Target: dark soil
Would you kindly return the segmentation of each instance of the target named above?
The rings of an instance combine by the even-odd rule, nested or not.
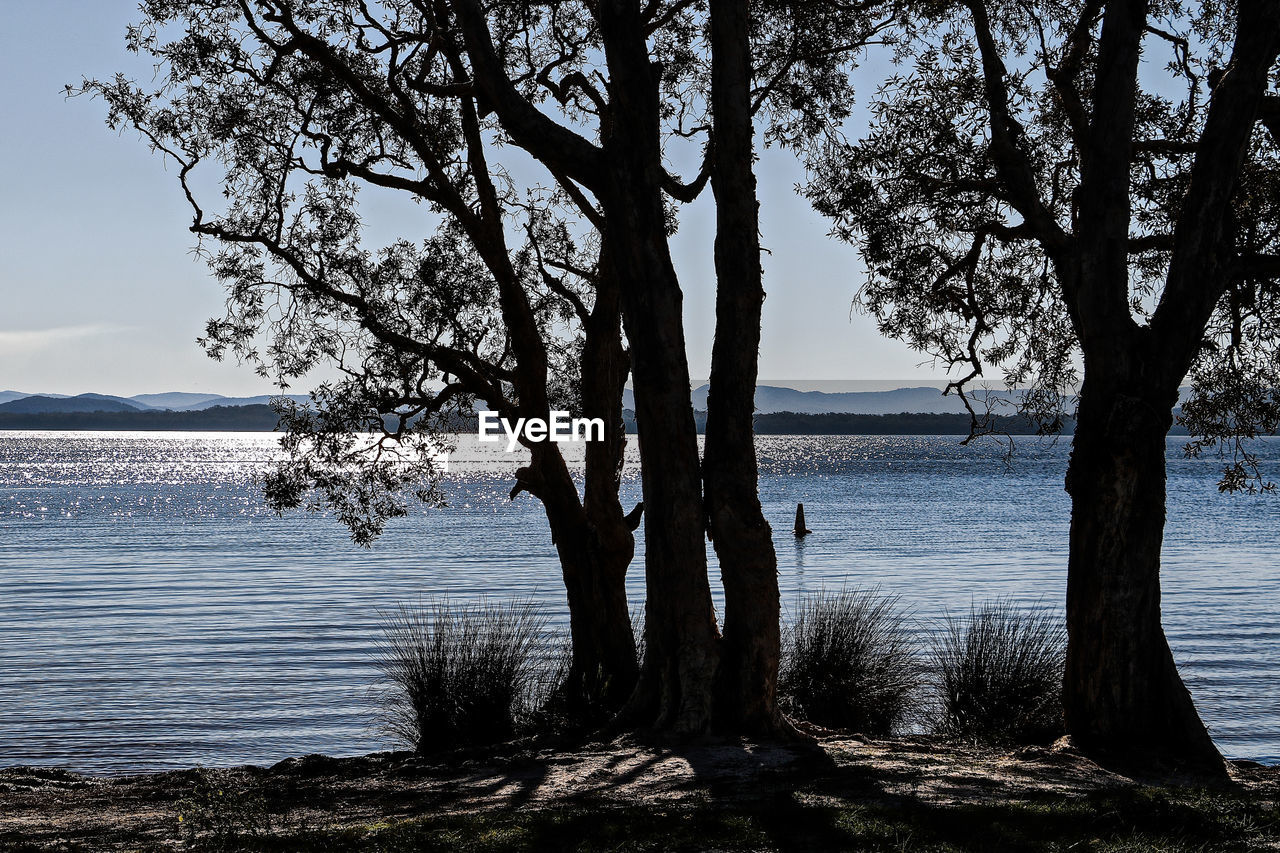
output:
[[[1242,762],[1232,765],[1233,785],[1209,790],[1192,778],[1141,779],[1101,768],[1064,745],[1008,751],[962,747],[923,737],[871,741],[831,736],[811,745],[766,745],[724,741],[669,749],[624,740],[567,750],[533,742],[435,759],[400,752],[353,758],[307,756],[273,765],[107,777],[23,767],[0,769],[0,851],[223,849],[695,850],[876,849],[1068,849],[1067,836],[1078,842],[1072,849],[1280,849],[1280,769]],[[1016,827],[991,834],[993,815]]]

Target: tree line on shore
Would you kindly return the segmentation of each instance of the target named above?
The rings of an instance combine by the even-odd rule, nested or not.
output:
[[[143,430],[228,431],[275,431],[279,423],[279,413],[265,403],[242,406],[217,406],[191,411],[20,413],[0,413],[0,430]],[[753,431],[759,435],[969,435],[971,418],[964,414],[907,412],[890,414],[768,412],[756,414]],[[1033,419],[1017,415],[991,416],[987,424],[1001,435],[1037,435],[1040,427]],[[475,416],[454,415],[438,427],[456,433],[475,434],[477,423]],[[638,433],[634,410],[623,409],[623,424],[627,434]],[[706,411],[694,410],[695,426],[699,434],[705,433]],[[1186,435],[1186,428],[1176,423],[1170,429],[1171,435]],[[395,429],[395,418],[389,415],[383,418],[386,429]],[[1073,422],[1065,418],[1061,431],[1068,434],[1073,428]]]
[[[605,440],[588,444],[581,491],[555,444],[536,441],[512,491],[541,500],[560,559],[570,615],[572,658],[560,686],[568,708],[597,725],[675,736],[796,734],[779,702],[780,616],[776,555],[758,495],[753,421],[763,297],[755,152],[761,142],[790,150],[809,170],[804,193],[861,256],[866,271],[849,284],[884,333],[907,342],[952,370],[974,436],[997,428],[966,389],[992,367],[1023,389],[1020,414],[1050,433],[1074,418],[1064,703],[1066,729],[1081,749],[1100,758],[1221,773],[1224,765],[1179,677],[1160,623],[1159,561],[1165,514],[1164,442],[1184,378],[1194,389],[1183,413],[1198,450],[1224,443],[1234,454],[1223,488],[1267,487],[1242,440],[1277,428],[1280,170],[1279,17],[1271,0],[1205,4],[1135,0],[828,3],[823,0],[255,0],[146,0],[127,46],[156,58],[155,81],[87,80],[80,89],[106,100],[112,127],[132,127],[175,168],[202,252],[228,292],[226,311],[200,341],[212,356],[237,355],[284,385],[325,364],[342,376],[284,411],[286,459],[267,481],[266,498],[279,509],[325,504],[368,544],[410,498],[442,502],[426,442],[478,402],[512,421],[563,409],[605,422]],[[680,282],[669,244],[682,208],[709,193],[714,209],[715,321],[703,452],[691,402]],[[643,659],[638,661],[624,587],[640,517],[618,499],[626,426],[620,401],[629,375],[634,389],[644,499],[646,604]],[[422,219],[404,240],[373,250],[363,243],[358,193],[401,193],[421,203]],[[704,543],[709,538],[720,561],[724,611],[713,608]],[[870,102],[870,127],[852,128],[855,87]],[[893,63],[886,77],[861,64],[875,52]],[[350,436],[371,431],[381,436],[372,448]]]

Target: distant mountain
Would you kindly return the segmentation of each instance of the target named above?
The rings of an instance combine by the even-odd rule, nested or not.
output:
[[[955,395],[943,396],[940,389],[933,387],[919,387],[882,391],[844,392],[800,391],[785,387],[760,385],[756,390],[755,401],[757,414],[786,412],[808,414],[844,413],[874,415],[908,413],[965,414],[964,406]],[[695,410],[706,411],[709,385],[702,385],[691,393]],[[624,408],[634,409],[634,396],[630,388],[624,392]]]
[[[202,403],[215,404],[219,401],[225,399],[221,395],[206,393],[176,392],[141,394],[128,398],[148,408],[165,409],[177,409]]]
[[[25,392],[19,392],[10,390],[0,391],[0,404],[6,403],[11,401],[30,397],[36,395]],[[54,394],[45,394],[41,396],[53,398],[63,398],[68,395]]]
[[[102,401],[118,403],[126,405],[138,410],[146,410],[152,407],[143,403],[127,398],[111,395],[107,395],[95,393],[85,393],[69,399],[80,399],[88,401]]]
[[[258,405],[268,405],[275,399],[281,395],[260,395],[252,397],[229,397],[215,396],[199,402],[177,405],[171,405],[164,407],[177,411],[196,411],[218,406],[224,407]],[[309,395],[283,395],[296,402],[303,403],[311,402]]]
[[[42,395],[36,395],[24,397],[0,404],[0,412],[19,414],[46,413],[144,411],[146,407],[124,399],[100,395],[86,394],[73,397],[54,397]]]
[[[152,410],[195,411],[217,406],[233,406],[267,405],[279,395],[262,395],[250,397],[226,397],[218,394],[186,392],[169,392],[137,395],[128,398],[94,393],[87,393],[72,397],[61,394],[47,393],[33,394],[9,390],[0,392],[0,404],[23,400],[80,400],[85,404],[74,403],[67,406],[51,407],[45,402],[32,403],[46,408],[35,409],[23,408],[9,411],[40,412]],[[297,402],[306,403],[310,401],[309,395],[286,395]],[[123,404],[125,408],[97,405],[101,400]]]
[[[933,413],[960,414],[966,412],[959,398],[954,395],[944,396],[939,389],[932,387],[918,387],[881,391],[831,393],[818,391],[800,391],[776,386],[759,386],[756,392],[756,406],[759,413],[791,412],[813,414],[836,413],[862,414]],[[694,391],[695,408],[705,408],[707,396],[707,385]]]

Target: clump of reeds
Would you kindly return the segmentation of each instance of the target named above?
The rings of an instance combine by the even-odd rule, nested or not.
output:
[[[802,601],[785,636],[779,686],[780,696],[792,715],[817,724],[878,736],[889,735],[906,723],[920,695],[923,677],[917,653],[895,597],[881,595],[874,589],[815,594]]]
[[[535,694],[534,708],[530,721],[530,728],[539,733],[579,735],[598,730],[610,721],[628,695],[615,690],[606,680],[598,678],[589,685],[591,689],[574,691],[570,680],[573,662],[572,637],[563,633],[548,645],[548,651],[539,670],[539,682]],[[630,624],[636,646],[636,664],[638,669],[643,666],[645,645],[644,632],[644,610],[632,611]]]
[[[933,728],[942,735],[983,743],[1048,743],[1064,731],[1061,692],[1065,660],[1066,634],[1061,615],[1052,611],[1022,611],[1004,599],[972,606],[967,617],[948,616],[944,628],[936,636],[932,655],[938,681],[939,703]]]
[[[390,730],[418,751],[425,753],[456,746],[491,744],[511,739],[537,703],[544,677],[542,660],[546,617],[528,601],[458,605],[442,600],[415,608],[404,606],[384,618],[383,637],[377,652],[377,663],[388,688],[383,693],[383,717]]]

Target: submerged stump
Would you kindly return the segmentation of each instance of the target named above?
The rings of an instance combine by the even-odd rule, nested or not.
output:
[[[813,532],[806,527],[803,502],[797,504],[794,528],[794,535],[799,538]]]

